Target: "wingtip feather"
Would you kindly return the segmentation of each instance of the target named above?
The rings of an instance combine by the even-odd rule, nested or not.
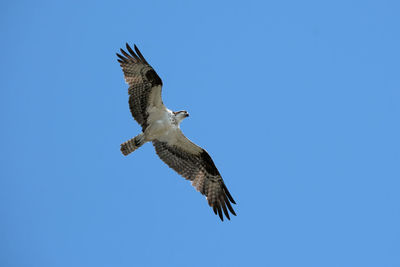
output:
[[[224,197],[225,203],[231,213],[236,216],[235,210],[233,209],[231,203],[230,203],[228,198],[227,198],[225,194]]]
[[[221,203],[224,213],[228,220],[230,220],[230,217],[227,209],[225,204]]]
[[[121,55],[118,53],[116,53],[117,57],[118,57],[124,62],[126,62],[126,58]]]
[[[224,220],[223,217],[222,211],[220,206],[219,203],[215,203],[215,204],[217,208],[218,214],[222,222]]]
[[[129,45],[130,44],[126,43],[126,47],[128,51],[133,57],[135,59],[138,61],[140,61],[139,57],[137,56],[133,50]]]
[[[230,193],[225,184],[223,184],[223,188],[226,195],[233,204],[237,204],[236,203]]]
[[[137,44],[134,44],[134,48],[137,54],[140,58],[145,64],[148,64],[146,60],[136,45]]]
[[[130,59],[133,59],[133,57],[126,52],[121,48],[120,50],[122,54],[126,57]]]

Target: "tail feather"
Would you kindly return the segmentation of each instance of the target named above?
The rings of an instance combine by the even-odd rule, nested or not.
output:
[[[137,136],[121,144],[121,149],[120,149],[123,154],[123,155],[127,156],[129,154],[133,152],[145,143],[143,133],[142,133]]]

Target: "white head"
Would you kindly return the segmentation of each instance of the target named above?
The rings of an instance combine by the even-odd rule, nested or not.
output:
[[[183,110],[181,111],[179,111],[173,112],[175,116],[175,118],[178,124],[179,125],[183,120],[184,119],[188,117],[189,117],[189,113],[187,111]]]

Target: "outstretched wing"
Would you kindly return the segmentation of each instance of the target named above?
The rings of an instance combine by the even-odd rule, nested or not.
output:
[[[128,44],[126,44],[126,48],[129,53],[120,48],[120,50],[123,55],[117,54],[119,62],[124,74],[125,80],[130,86],[128,91],[129,95],[129,104],[132,115],[142,127],[143,132],[147,126],[148,111],[153,107],[164,107],[161,97],[161,93],[162,81],[153,68],[150,66],[136,46],[136,44],[134,47],[136,54]]]
[[[234,215],[236,215],[230,203],[236,204],[228,190],[219,172],[211,158],[207,152],[187,139],[179,129],[177,141],[172,145],[167,142],[157,141],[152,141],[157,154],[166,164],[177,172],[186,179],[192,181],[192,185],[202,194],[206,196],[208,203],[213,209],[214,213],[219,215],[220,218],[223,222],[223,212],[227,218],[230,219],[228,209]]]

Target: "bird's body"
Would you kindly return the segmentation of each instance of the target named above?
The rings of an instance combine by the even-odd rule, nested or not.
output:
[[[171,111],[165,108],[164,109],[156,108],[151,109],[153,110],[149,110],[149,116],[148,120],[149,124],[144,133],[147,141],[152,141],[157,139],[159,140],[164,139],[168,139],[172,138],[172,136],[176,134],[176,131],[180,128],[176,121],[175,116]]]
[[[232,214],[236,215],[230,203],[235,203],[226,186],[218,170],[208,153],[185,137],[180,128],[180,124],[189,114],[185,111],[181,111],[173,112],[164,106],[161,96],[162,82],[160,78],[151,66],[146,61],[136,46],[135,47],[136,54],[127,43],[128,53],[121,49],[121,52],[124,56],[117,54],[120,63],[123,70],[126,82],[130,85],[128,92],[130,96],[129,99],[129,104],[131,112],[136,121],[142,126],[142,133],[120,145],[123,155],[128,155],[147,142],[152,142],[159,157],[169,166],[185,178],[192,181],[192,185],[201,193],[206,195],[209,204],[217,215],[223,220],[223,213],[230,220],[228,209]]]

